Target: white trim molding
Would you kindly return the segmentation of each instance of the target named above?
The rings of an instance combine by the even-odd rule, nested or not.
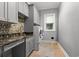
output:
[[[64,53],[65,57],[69,57],[68,53],[66,52],[64,48],[59,44],[61,43],[58,43],[59,47]]]

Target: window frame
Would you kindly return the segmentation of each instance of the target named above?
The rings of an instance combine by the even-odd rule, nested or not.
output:
[[[46,22],[46,17],[50,16],[51,14],[53,18],[53,15],[55,18],[55,13],[47,13],[45,14],[44,15],[44,30],[47,31],[56,31],[55,26],[56,22],[55,24],[56,20],[54,17],[54,22]],[[52,28],[53,27],[52,29],[47,29],[46,26],[47,24],[51,23],[53,24]],[[52,21],[53,21],[53,20],[52,19]]]

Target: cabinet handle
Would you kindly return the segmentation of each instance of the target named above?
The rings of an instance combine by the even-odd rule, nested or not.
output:
[[[7,2],[4,2],[4,19],[5,17],[5,3]]]
[[[9,15],[8,10],[8,1],[7,4],[7,22],[8,20],[8,13]]]

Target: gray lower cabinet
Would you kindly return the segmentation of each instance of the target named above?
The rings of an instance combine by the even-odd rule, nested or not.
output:
[[[31,43],[30,41],[31,47],[31,52],[34,48],[34,44],[32,36],[30,39],[31,39]]]
[[[21,43],[21,44],[17,46],[12,49],[12,56],[15,57],[26,57],[26,44],[25,46],[26,42],[25,42]]]
[[[23,38],[23,40],[19,40],[6,45],[0,47],[0,56],[3,57],[25,57],[26,55],[26,42],[24,40]]]
[[[0,58],[1,56],[1,46],[0,48]]]
[[[29,56],[33,50],[33,46],[35,45],[33,45],[34,41],[33,43],[33,38],[31,37],[27,39],[26,40],[26,56]]]
[[[32,39],[30,37],[29,48],[29,52],[31,53],[33,49],[32,46]]]
[[[26,56],[27,56],[31,53],[29,52],[30,50],[30,45],[29,47],[30,42],[29,39],[26,39]]]
[[[4,57],[12,57],[12,50],[11,49],[5,52],[4,53]]]
[[[20,44],[24,42],[24,40],[19,40],[19,41],[9,44],[4,46],[4,52],[9,50]]]

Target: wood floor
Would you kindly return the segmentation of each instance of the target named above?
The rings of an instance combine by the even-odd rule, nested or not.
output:
[[[55,41],[50,42],[46,41],[48,42],[41,42],[39,45],[39,51],[33,51],[33,53],[29,56],[32,57],[64,57],[64,53],[63,52],[60,48],[57,42]]]

